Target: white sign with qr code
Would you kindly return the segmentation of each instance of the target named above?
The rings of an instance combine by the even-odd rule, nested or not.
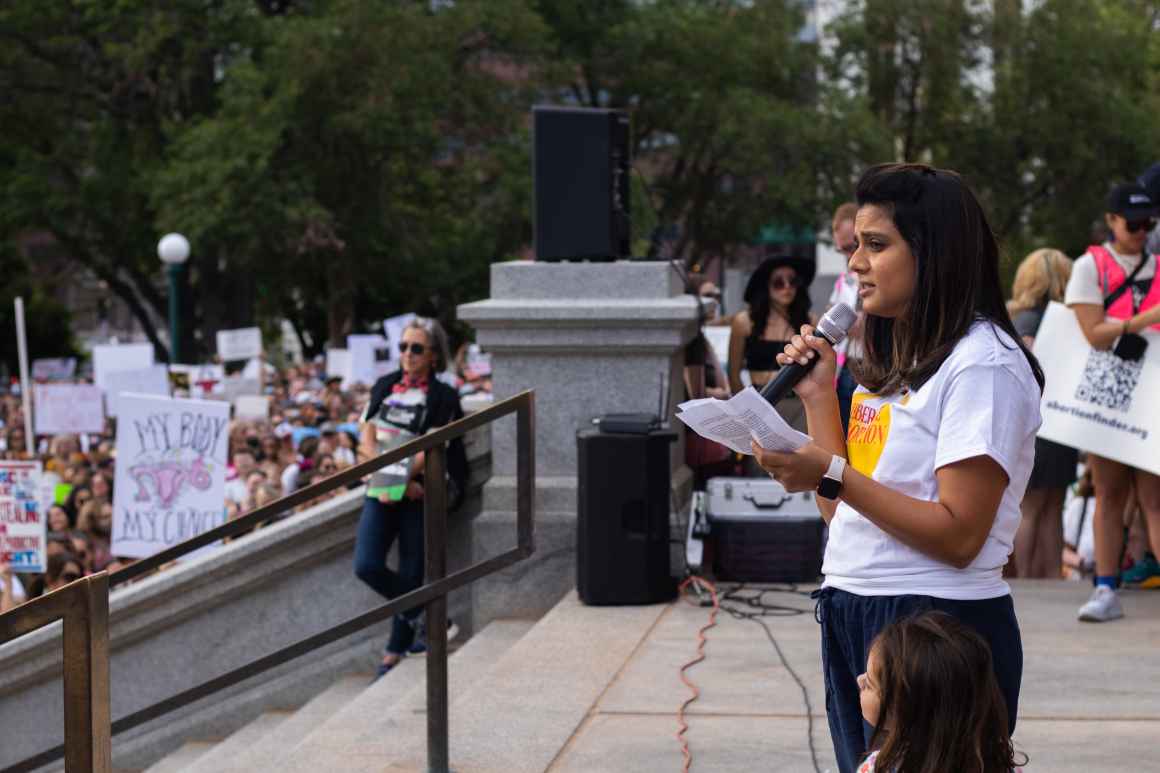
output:
[[[1160,334],[1150,330],[1142,334],[1148,345],[1141,360],[1133,362],[1122,359],[1109,351],[1094,350],[1088,345],[1073,311],[1058,303],[1050,303],[1036,337],[1034,351],[1044,370],[1046,384],[1042,400],[1042,424],[1038,436],[1160,475],[1160,411],[1156,410],[1155,396],[1160,394]]]

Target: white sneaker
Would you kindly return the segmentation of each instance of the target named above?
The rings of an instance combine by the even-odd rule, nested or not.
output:
[[[1089,600],[1079,609],[1078,616],[1079,621],[1094,622],[1104,622],[1124,617],[1122,606],[1117,593],[1114,589],[1102,585],[1095,588]]]

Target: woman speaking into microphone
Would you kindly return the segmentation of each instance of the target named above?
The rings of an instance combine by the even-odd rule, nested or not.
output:
[[[1043,374],[1033,355],[1022,344],[1007,313],[1000,284],[998,246],[977,198],[956,173],[915,164],[889,164],[868,169],[857,185],[856,248],[848,267],[857,277],[866,322],[848,433],[844,438],[835,389],[836,358],[832,348],[805,325],[778,357],[781,364],[819,362],[795,388],[805,407],[811,443],[789,455],[753,448],[759,464],[791,492],[813,490],[829,530],[818,602],[828,721],[841,772],[853,771],[869,747],[874,729],[862,721],[858,678],[865,672],[869,648],[878,631],[894,620],[932,609],[947,612],[977,630],[988,642],[1013,733],[1022,671],[1022,644],[1009,588],[1001,576],[1020,520],[1020,504],[1032,469]]]

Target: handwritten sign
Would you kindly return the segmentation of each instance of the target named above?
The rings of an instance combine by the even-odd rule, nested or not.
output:
[[[119,416],[119,396],[127,392],[167,397],[170,393],[169,380],[166,365],[159,364],[140,369],[117,371],[107,374],[105,387],[106,413],[114,417]]]
[[[261,356],[263,350],[261,331],[257,326],[231,330],[219,330],[216,334],[218,354],[222,361],[231,361],[244,360]]]
[[[71,379],[75,376],[77,364],[76,358],[71,357],[67,358],[45,358],[32,360],[32,378],[36,381],[66,381]]]
[[[1142,333],[1149,345],[1144,357],[1135,363],[1122,360],[1109,351],[1092,350],[1088,345],[1073,311],[1059,303],[1050,303],[1036,337],[1034,351],[1044,370],[1046,382],[1041,404],[1042,424],[1038,436],[1155,473],[1160,475],[1160,413],[1156,412],[1154,396],[1160,393],[1160,334],[1150,331]]]
[[[42,470],[40,461],[0,461],[0,561],[7,562],[14,572],[41,573],[45,571],[46,536],[44,514],[40,488]]]
[[[229,406],[226,402],[174,399],[128,394],[121,396],[116,443],[118,453],[114,491],[113,555],[144,558],[223,523],[228,439]]]
[[[102,393],[98,386],[86,384],[37,384],[33,386],[35,433],[41,435],[99,433],[104,431],[104,415]]]
[[[107,392],[109,375],[115,372],[140,370],[153,366],[153,346],[147,343],[137,344],[98,345],[93,347],[92,354],[95,383]]]

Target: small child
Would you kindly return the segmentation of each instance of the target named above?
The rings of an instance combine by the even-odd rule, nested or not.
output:
[[[1027,764],[1025,755],[1015,753],[1008,732],[1008,712],[993,671],[991,653],[986,641],[971,628],[943,612],[929,612],[888,625],[876,638],[869,653],[866,672],[858,677],[863,717],[875,729],[870,743],[871,751],[857,773],[1011,773],[1018,764]]]

